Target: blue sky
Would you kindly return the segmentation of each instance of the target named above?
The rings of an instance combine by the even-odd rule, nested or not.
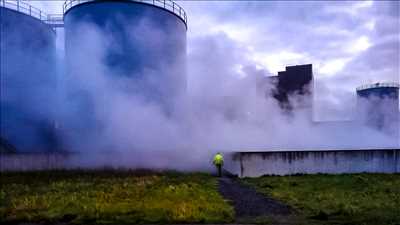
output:
[[[189,61],[192,54],[196,54],[200,47],[213,45],[215,49],[219,50],[219,57],[229,59],[229,66],[236,69],[237,74],[247,75],[243,68],[252,67],[266,75],[275,74],[287,65],[312,63],[314,67],[315,85],[317,107],[331,108],[333,113],[346,115],[350,109],[348,105],[354,104],[354,92],[356,87],[365,83],[380,82],[399,82],[399,67],[400,3],[396,1],[297,1],[178,1],[188,14],[188,47]],[[33,4],[51,13],[61,13],[63,1],[34,1]]]

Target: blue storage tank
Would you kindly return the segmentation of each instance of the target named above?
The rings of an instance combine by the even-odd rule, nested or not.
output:
[[[357,95],[362,98],[368,98],[374,96],[382,99],[383,98],[388,98],[394,100],[394,103],[398,105],[399,93],[399,85],[395,83],[374,83],[376,84],[364,85],[357,88]]]
[[[19,151],[27,152],[38,151],[50,151],[54,150],[55,143],[53,111],[56,82],[56,74],[55,31],[43,21],[47,18],[45,14],[39,10],[23,2],[11,1],[0,1],[0,76],[1,80],[0,85],[0,115],[1,139],[12,145]]]
[[[114,78],[116,82],[109,85],[140,98],[145,102],[158,104],[167,115],[172,111],[177,100],[186,90],[186,42],[187,20],[186,14],[183,9],[173,1],[167,0],[142,1],[138,0],[67,0],[64,5],[65,46],[66,52],[66,71],[65,88],[71,111],[65,114],[66,129],[78,138],[85,134],[93,133],[102,128],[95,116],[95,105],[102,96],[93,96],[89,86],[95,79],[96,73],[105,73],[107,77]],[[101,56],[101,66],[98,60]],[[94,64],[93,59],[98,59]]]
[[[358,116],[359,120],[375,128],[387,130],[396,135],[400,134],[399,133],[399,84],[395,83],[376,83],[374,84],[364,85],[357,88],[357,104]]]

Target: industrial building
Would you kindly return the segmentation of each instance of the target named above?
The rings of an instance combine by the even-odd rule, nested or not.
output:
[[[344,124],[352,126],[356,125],[356,123],[366,125],[374,129],[380,130],[395,136],[399,136],[399,132],[400,128],[399,123],[400,119],[399,104],[399,84],[395,83],[382,83],[381,82],[361,86],[356,89],[357,100],[356,113],[357,117],[350,121],[340,121],[336,124]],[[297,110],[307,110],[312,121],[313,108],[313,79],[312,64],[305,65],[287,66],[285,71],[280,71],[277,76],[270,76],[257,79],[256,87],[258,95],[268,98],[272,97],[278,102],[282,109],[291,112],[294,108]],[[313,121],[318,126],[324,125],[324,122],[319,122]]]
[[[298,109],[312,109],[313,83],[313,77],[312,64],[306,64],[304,65],[287,66],[285,71],[279,71],[277,76],[273,76],[265,77],[262,80],[258,80],[257,89],[257,93],[267,97],[271,97],[271,96],[277,100],[282,109],[289,111],[293,110],[294,107]]]
[[[54,147],[56,141],[54,131],[54,115],[55,101],[54,94],[56,90],[56,55],[55,42],[56,34],[52,26],[46,23],[48,16],[40,10],[20,1],[0,1],[0,80],[0,129],[2,146],[8,146],[12,145],[20,151],[51,151]]]

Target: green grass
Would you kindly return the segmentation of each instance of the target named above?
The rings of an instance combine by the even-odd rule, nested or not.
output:
[[[0,173],[0,223],[31,222],[45,222],[50,223],[63,222],[79,224],[185,223],[225,223],[234,221],[234,210],[217,192],[217,180],[208,174],[200,173],[157,172],[145,171],[120,171],[107,170],[103,171],[57,171],[14,173]],[[356,174],[354,175],[327,175],[277,176],[269,176],[258,178],[246,178],[242,182],[254,186],[259,191],[287,203],[295,208],[298,216],[288,218],[287,224],[305,224],[400,225],[400,174]],[[269,218],[252,222],[274,224]]]
[[[267,176],[259,178],[246,178],[242,182],[255,186],[257,190],[282,201],[294,207],[299,213],[304,215],[306,219],[306,224],[346,224],[369,225],[400,225],[400,174],[355,174],[353,175],[313,175],[291,176]]]
[[[206,174],[198,173],[189,173],[185,174],[172,172],[159,173],[146,171],[49,171],[47,172],[4,173],[0,175],[1,182],[0,191],[0,223],[23,222],[64,222],[82,224],[116,224],[139,223],[224,223],[234,221],[234,210],[218,193],[216,187],[216,179]]]

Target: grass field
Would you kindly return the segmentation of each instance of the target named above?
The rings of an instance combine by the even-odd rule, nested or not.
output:
[[[286,176],[282,177],[276,176],[267,176],[259,178],[247,178],[242,181],[248,184],[255,186],[258,191],[267,194],[292,206],[301,214],[306,218],[306,224],[321,224],[388,225],[400,225],[400,174],[355,174],[353,175],[316,175]]]
[[[200,173],[155,172],[144,171],[62,171],[7,173],[0,173],[0,222],[5,224],[22,222],[43,223],[108,224],[157,223],[228,223],[234,221],[234,210],[230,204],[221,197],[217,190],[217,179],[207,174]],[[281,177],[277,176],[269,176],[258,178],[248,178],[241,180],[246,184],[253,186],[259,191],[287,203],[296,209],[296,216],[287,218],[289,224],[385,225],[400,225],[400,174],[356,174],[354,175],[310,175]],[[267,218],[259,223],[269,222]]]
[[[84,224],[104,224],[111,223],[116,224],[139,223],[214,223],[229,222],[233,220],[234,214],[233,208],[218,194],[216,186],[216,179],[207,174],[197,173],[190,173],[186,174],[170,172],[160,173],[144,171],[91,171],[52,171],[50,172],[6,173],[1,174],[0,199],[0,222],[4,223],[17,222],[64,222]]]

